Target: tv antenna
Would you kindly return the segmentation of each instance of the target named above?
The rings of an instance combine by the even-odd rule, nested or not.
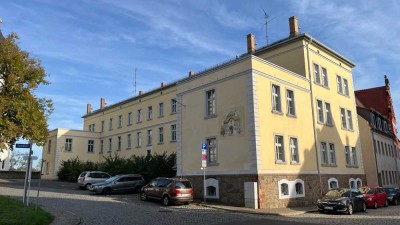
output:
[[[262,7],[263,13],[264,11],[265,21],[263,25],[265,25],[266,31],[266,41],[267,45],[269,44],[268,35],[268,23],[275,19],[277,17],[274,17],[270,19],[270,17]]]
[[[134,81],[134,95],[136,95],[136,80],[137,68],[135,68],[135,72]]]

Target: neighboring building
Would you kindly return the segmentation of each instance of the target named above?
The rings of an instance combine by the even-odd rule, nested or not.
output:
[[[363,154],[363,158],[364,164],[369,165],[365,169],[368,185],[377,185],[385,187],[396,187],[400,186],[399,161],[398,157],[399,153],[395,114],[392,103],[388,78],[385,75],[385,86],[362,90],[355,91],[359,126],[360,128],[360,136]]]
[[[201,152],[201,143],[207,144],[206,198],[229,204],[265,208],[307,205],[315,203],[322,193],[334,187],[357,187],[366,183],[356,113],[352,74],[353,63],[307,34],[299,34],[296,16],[289,20],[290,37],[256,50],[253,35],[248,35],[247,44],[248,52],[229,61],[196,74],[190,72],[188,77],[169,85],[164,85],[146,94],[141,93],[133,98],[105,107],[105,99],[101,100],[100,109],[92,113],[90,104],[84,117],[84,130],[65,134],[55,130],[50,143],[50,153],[46,156],[46,145],[43,150],[43,158],[50,163],[48,168],[54,168],[46,178],[55,178],[61,159],[74,158],[79,155],[79,159],[101,161],[104,155],[116,152],[122,156],[141,155],[157,152],[177,152],[177,176],[190,178],[195,186],[195,197],[203,198],[203,176]],[[68,137],[73,149],[69,152],[62,152]],[[87,151],[89,138],[94,140],[94,153]],[[245,193],[251,192],[253,196],[245,200]],[[81,145],[75,139],[84,140]],[[129,142],[129,137],[136,141]],[[56,153],[52,155],[53,148]]]
[[[8,149],[7,150],[3,150],[3,152],[0,152],[0,171],[6,171],[10,170],[10,161],[12,153],[13,152]]]

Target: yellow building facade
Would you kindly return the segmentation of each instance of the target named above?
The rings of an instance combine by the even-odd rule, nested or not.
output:
[[[254,36],[248,35],[247,53],[223,64],[189,76],[176,82],[124,101],[106,107],[101,100],[100,109],[92,112],[90,104],[84,119],[84,134],[94,135],[83,139],[94,138],[94,154],[88,154],[88,144],[82,143],[82,159],[101,161],[104,155],[116,152],[122,156],[141,155],[154,153],[177,152],[177,176],[189,178],[193,183],[196,197],[232,204],[257,208],[272,208],[313,204],[323,192],[336,187],[356,187],[365,184],[365,180],[351,71],[354,64],[309,35],[298,33],[297,19],[293,17],[289,20],[290,37],[256,50]],[[52,162],[62,159],[51,152],[46,156],[46,145],[43,150],[43,158]],[[202,170],[202,144],[206,144],[206,170]],[[52,142],[62,146],[67,135],[57,136],[57,140]],[[59,167],[54,165],[49,174],[54,177]],[[163,134],[163,141],[159,142],[161,130]],[[163,108],[163,115],[159,114],[159,108]],[[63,148],[54,147],[56,152]],[[78,153],[69,155],[76,157]],[[204,192],[203,181],[206,187]]]

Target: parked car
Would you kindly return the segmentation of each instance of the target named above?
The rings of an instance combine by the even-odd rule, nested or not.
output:
[[[321,199],[319,199],[317,204],[319,212],[341,212],[345,213],[349,215],[353,214],[354,211],[359,211],[366,212],[366,205],[365,200],[362,194],[356,189],[339,188],[337,189],[332,189],[327,192]]]
[[[398,205],[398,204],[400,200],[400,191],[398,189],[394,188],[384,188],[385,193],[386,191],[387,196],[387,200],[394,205]]]
[[[368,207],[377,208],[380,206],[382,206],[387,207],[388,205],[387,195],[383,188],[376,186],[362,186],[364,187],[360,187],[359,190],[363,195],[366,201]]]
[[[142,175],[134,174],[125,174],[123,175],[118,175],[110,178],[105,181],[106,182],[94,184],[89,187],[89,191],[97,193],[108,194],[120,192],[139,192],[145,183],[144,179]]]
[[[140,197],[142,201],[149,199],[162,200],[163,205],[167,206],[171,204],[181,203],[188,204],[193,202],[193,190],[191,182],[189,180],[180,178],[156,178],[143,187],[141,191]]]
[[[79,176],[77,180],[77,184],[82,188],[88,189],[90,185],[98,183],[103,182],[111,177],[108,173],[103,172],[99,171],[83,171]]]

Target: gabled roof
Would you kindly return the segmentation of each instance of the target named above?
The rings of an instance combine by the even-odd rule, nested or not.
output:
[[[387,117],[389,116],[389,112],[386,97],[386,88],[387,87],[383,86],[382,87],[378,87],[367,89],[355,91],[356,101],[357,106],[360,106],[364,108],[372,109]]]

